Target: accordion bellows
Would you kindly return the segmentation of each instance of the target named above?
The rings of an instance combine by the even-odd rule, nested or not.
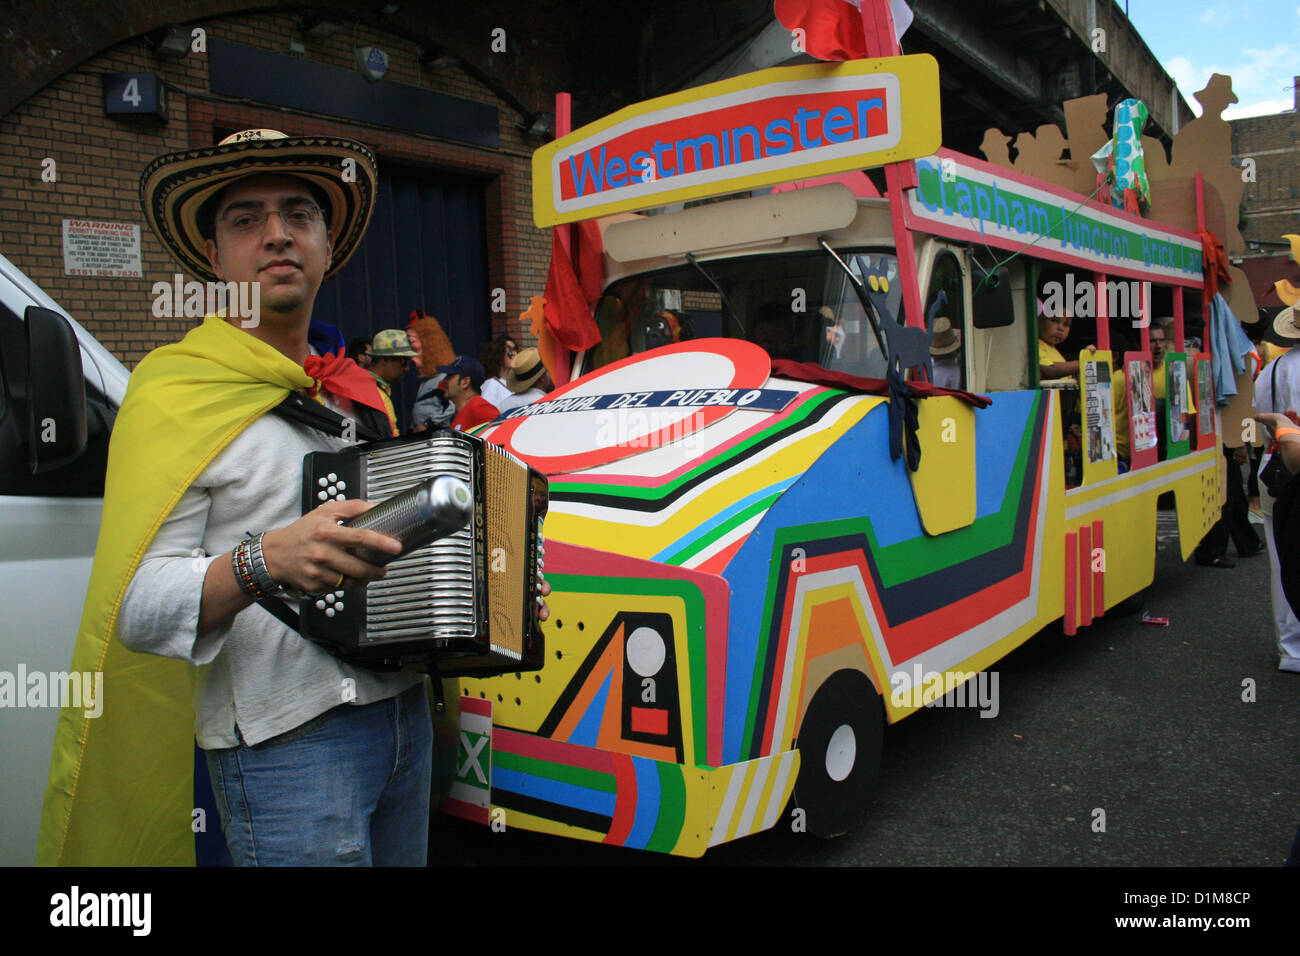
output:
[[[431,478],[448,475],[465,481],[473,491],[473,517],[467,527],[391,561],[386,577],[360,588],[318,596],[302,603],[302,634],[349,660],[394,664],[421,661],[435,662],[441,675],[483,675],[541,668],[544,659],[543,639],[537,619],[537,578],[543,519],[548,505],[548,483],[544,476],[501,448],[460,432],[440,431],[428,435],[366,443],[334,452],[313,452],[304,458],[303,513],[329,499],[361,497],[376,504]]]

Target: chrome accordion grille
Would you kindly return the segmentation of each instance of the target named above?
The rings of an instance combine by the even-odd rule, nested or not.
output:
[[[364,644],[408,637],[455,638],[475,634],[475,542],[470,526],[457,532],[390,563],[386,577],[368,585]],[[364,495],[368,501],[381,501],[424,479],[441,473],[455,477],[473,486],[472,450],[468,443],[446,436],[375,450],[366,457]]]

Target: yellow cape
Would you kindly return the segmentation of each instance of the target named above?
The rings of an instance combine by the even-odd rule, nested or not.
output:
[[[191,701],[190,668],[185,662],[130,652],[116,638],[116,621],[126,589],[150,542],[185,490],[231,440],[293,390],[314,385],[304,370],[277,350],[213,315],[180,342],[154,350],[134,370],[111,437],[101,529],[72,663],[73,671],[103,672],[104,706],[99,718],[87,718],[79,707],[60,710],[37,848],[38,865],[194,865],[193,815],[194,718]]]

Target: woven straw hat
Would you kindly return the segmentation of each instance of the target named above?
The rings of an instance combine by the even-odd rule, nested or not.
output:
[[[205,281],[217,280],[206,257],[206,239],[200,228],[201,207],[227,185],[251,175],[266,173],[299,177],[318,189],[327,201],[327,229],[333,236],[333,256],[325,279],[339,272],[356,248],[368,224],[373,209],[377,182],[376,158],[369,148],[355,141],[329,136],[290,137],[276,130],[256,129],[233,134],[217,145],[167,154],[152,161],[141,175],[140,196],[146,221],[183,268]]]
[[[1293,343],[1300,339],[1300,326],[1297,321],[1293,306],[1288,306],[1276,315],[1273,321],[1272,329],[1275,335],[1285,341]]]

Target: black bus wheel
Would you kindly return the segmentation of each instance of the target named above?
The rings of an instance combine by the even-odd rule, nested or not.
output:
[[[883,740],[884,717],[881,699],[870,679],[858,671],[844,670],[831,675],[816,692],[804,716],[796,742],[800,755],[800,768],[793,794],[793,806],[804,810],[807,831],[824,838],[842,835],[862,820],[878,779]]]

